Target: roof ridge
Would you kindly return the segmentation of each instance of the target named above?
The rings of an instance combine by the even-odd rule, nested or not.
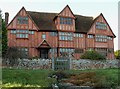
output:
[[[59,13],[49,12],[44,12],[32,11],[26,11],[29,12],[34,13],[47,14],[57,14]],[[77,16],[86,17],[91,18],[89,17],[93,18],[93,16],[87,16],[76,14],[73,15]]]
[[[28,12],[39,13],[44,13],[53,14],[57,14],[59,13],[49,12],[44,12],[32,11],[26,11]]]

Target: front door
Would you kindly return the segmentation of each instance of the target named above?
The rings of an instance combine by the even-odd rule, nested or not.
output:
[[[40,58],[48,59],[48,53],[49,49],[40,49]]]

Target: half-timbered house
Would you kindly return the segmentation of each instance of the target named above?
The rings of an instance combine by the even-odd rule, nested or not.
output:
[[[32,11],[27,11],[23,6],[22,8],[7,26],[8,34],[8,46],[11,47],[17,47],[26,54],[25,56],[30,58],[34,57],[47,58],[51,58],[54,54],[54,57],[61,56],[61,54],[67,52],[71,52],[73,56],[75,59],[79,59],[81,55],[82,54],[87,50],[95,50],[104,55],[108,58],[110,59],[114,59],[114,40],[115,36],[113,32],[102,13],[97,17],[94,19],[91,17],[79,15],[74,14],[71,10],[69,6],[67,5],[61,12],[57,13],[36,12]]]

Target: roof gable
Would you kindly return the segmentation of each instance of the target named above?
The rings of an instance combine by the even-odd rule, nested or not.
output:
[[[7,26],[7,28],[11,28],[12,27],[10,25],[14,22],[16,22],[16,18],[20,13],[21,12],[23,11],[24,13],[25,9],[23,6],[18,13],[16,15]]]
[[[102,16],[106,23],[109,28],[109,34],[114,36],[115,37],[116,37],[112,30],[110,26],[105,18],[101,12],[100,16]]]
[[[75,17],[72,11],[68,5],[56,16],[62,16],[75,18]]]
[[[26,24],[26,25],[28,29],[33,29],[37,30],[39,28],[37,26],[31,18],[23,6],[20,10],[12,20],[8,25],[7,28],[10,29],[12,28],[23,29],[22,27],[24,27],[22,25],[24,24],[19,24],[19,26],[15,25],[17,24],[17,17],[20,16],[25,17],[23,16],[28,17],[28,23],[30,24]],[[33,24],[32,28],[30,25],[32,25]],[[29,27],[30,28],[28,28],[28,27]]]
[[[39,44],[38,48],[51,48],[51,47],[46,40],[44,40]]]
[[[96,31],[96,22],[102,22],[107,24],[107,30],[104,30],[107,32],[103,33],[110,36],[114,36],[115,37],[114,33],[113,32],[105,18],[102,13],[94,19],[92,23],[92,25],[88,32],[89,35],[89,33],[92,34],[92,33],[95,34],[96,33],[95,29]]]

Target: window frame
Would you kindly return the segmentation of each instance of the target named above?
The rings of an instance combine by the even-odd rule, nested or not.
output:
[[[35,31],[33,31],[29,30],[29,34],[34,35]]]
[[[14,29],[10,30],[11,35],[12,34],[16,34],[16,30],[12,30]]]
[[[27,58],[28,58],[29,54],[29,48],[25,47],[20,47],[18,48],[19,52],[24,52],[25,55],[22,57]]]
[[[28,35],[29,31],[28,29],[17,29],[16,32],[16,38],[28,38],[29,34]]]
[[[107,42],[107,36],[105,35],[96,34],[95,37],[95,41],[98,42]]]
[[[49,32],[50,36],[57,36],[57,32]]]
[[[73,23],[73,19],[69,17],[60,17],[60,24],[72,25]]]
[[[97,30],[98,29],[103,30],[107,30],[107,24],[103,22],[96,22],[95,26]]]
[[[44,32],[42,35],[42,39],[46,39],[46,34]]]
[[[59,40],[68,41],[73,41],[73,33],[67,32],[59,32]]]
[[[17,24],[28,24],[29,18],[26,16],[18,16],[17,19]]]
[[[88,38],[92,39],[93,37],[94,39],[94,35],[90,34],[88,34],[87,37]]]

